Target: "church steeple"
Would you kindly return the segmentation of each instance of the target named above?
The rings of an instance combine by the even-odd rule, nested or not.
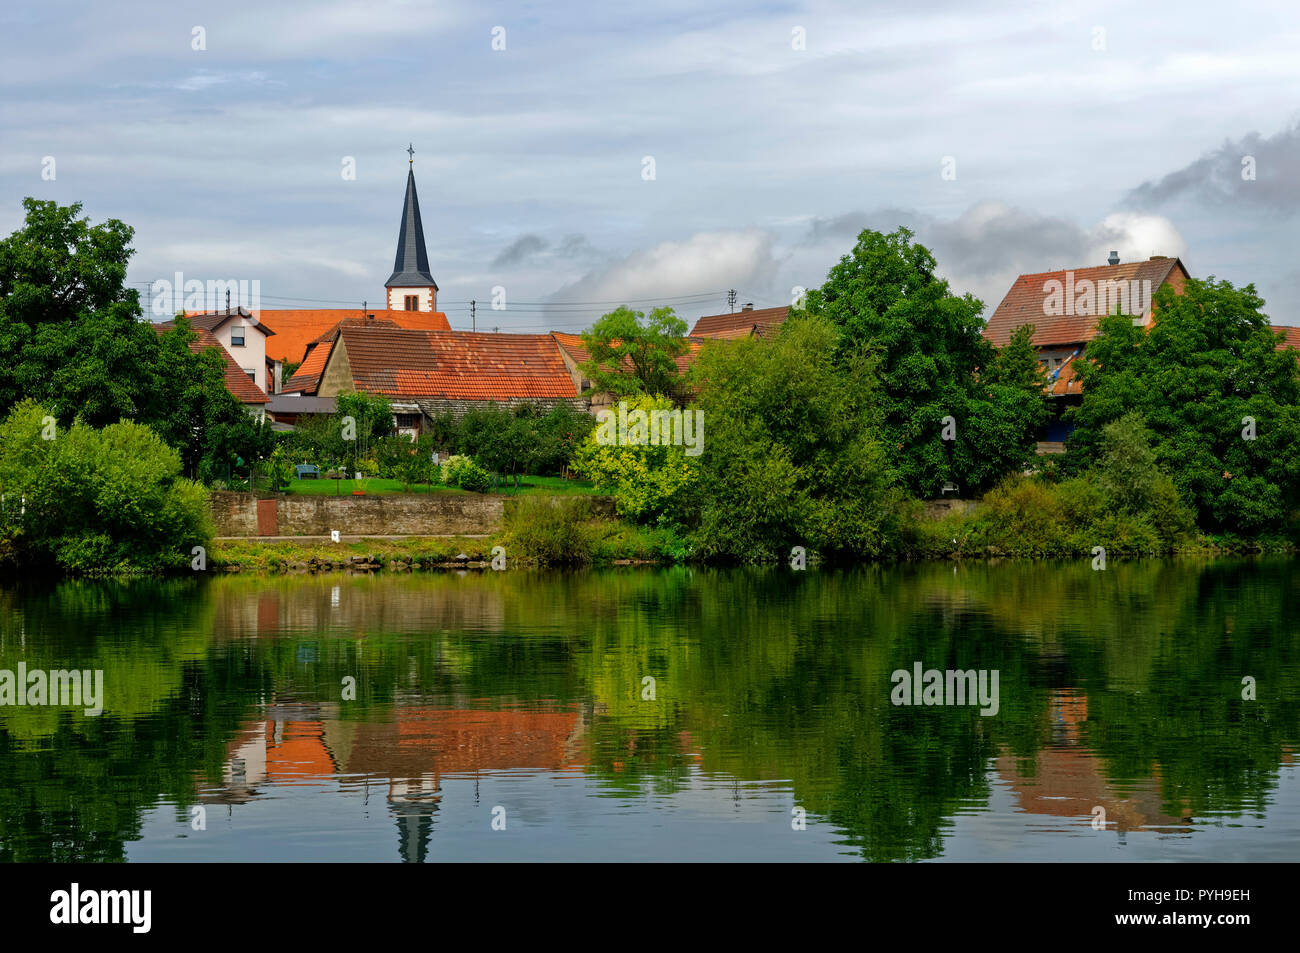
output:
[[[411,157],[393,273],[386,283],[389,309],[396,310],[436,311],[436,293],[438,288],[430,270],[413,172],[413,147],[407,146]]]

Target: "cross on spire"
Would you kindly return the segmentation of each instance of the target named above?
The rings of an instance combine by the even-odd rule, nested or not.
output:
[[[413,148],[413,144],[408,143],[408,147],[407,151],[409,156],[409,163],[413,165],[413,156],[414,152]]]

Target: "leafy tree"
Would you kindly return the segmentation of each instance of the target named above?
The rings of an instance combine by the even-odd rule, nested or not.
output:
[[[598,489],[614,496],[619,515],[638,523],[655,523],[672,527],[691,523],[698,508],[699,468],[696,457],[686,455],[685,444],[659,443],[624,443],[620,437],[609,441],[609,432],[598,425],[575,452],[572,464],[577,472],[592,480]],[[672,413],[674,408],[672,400],[662,396],[641,395],[627,401],[628,415],[640,411],[648,415],[657,411]]]
[[[25,226],[0,242],[0,414],[25,397],[39,401],[64,425],[76,419],[97,428],[125,419],[148,425],[180,452],[185,473],[208,475],[224,470],[237,456],[251,462],[270,452],[273,441],[268,429],[257,425],[225,386],[223,363],[215,352],[193,353],[187,346],[194,337],[182,320],[177,331],[159,336],[153,326],[140,320],[139,294],[124,285],[133,229],[114,219],[97,226],[78,216],[81,206],[25,199]]]
[[[775,338],[711,343],[701,350],[692,372],[702,384],[699,403],[709,430],[700,465],[700,519],[697,539],[699,552],[707,558],[736,561],[760,561],[788,557],[792,546],[802,545],[829,557],[878,555],[889,547],[894,532],[895,476],[881,444],[871,361],[859,353],[848,353],[840,363],[835,360],[842,334],[825,318],[811,317],[787,324]]]
[[[1045,418],[1041,381],[1032,381],[1024,360],[1028,338],[1017,339],[1015,349],[1002,365],[982,333],[982,302],[968,293],[957,297],[935,273],[936,263],[928,248],[911,242],[912,231],[902,227],[888,235],[864,229],[852,252],[831,268],[825,285],[808,293],[805,315],[826,317],[841,330],[836,359],[872,356],[880,384],[877,397],[883,417],[883,435],[904,486],[916,494],[937,495],[946,479],[956,481],[963,490],[980,490],[993,485],[1005,474],[1022,469],[1033,459],[1035,431]]]
[[[189,564],[193,545],[205,545],[212,532],[205,493],[200,485],[181,478],[181,457],[146,426],[124,421],[98,430],[80,422],[63,431],[51,425],[47,409],[34,402],[24,400],[0,423],[0,535],[7,543],[1,547],[18,565],[55,565],[67,572],[96,573],[180,568]]]
[[[1074,416],[1077,426],[1069,441],[1070,465],[1081,470],[1100,458],[1104,427],[1131,411],[1141,414],[1151,434],[1156,461],[1170,474],[1181,498],[1194,508],[1202,528],[1248,535],[1278,527],[1296,505],[1300,481],[1300,384],[1294,350],[1278,350],[1281,339],[1271,328],[1252,284],[1239,288],[1213,278],[1188,281],[1181,295],[1165,285],[1153,296],[1156,319],[1149,329],[1135,326],[1127,315],[1104,317],[1076,372],[1083,386],[1083,401]]]
[[[687,326],[670,307],[655,308],[649,315],[621,306],[602,317],[581,336],[590,358],[579,367],[591,381],[596,391],[609,393],[617,397],[643,394],[675,396],[681,388],[681,378],[675,359],[686,353],[688,346],[685,340]]]

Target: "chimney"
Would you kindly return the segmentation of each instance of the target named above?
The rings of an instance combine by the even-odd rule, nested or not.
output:
[[[1109,255],[1108,262],[1111,266],[1117,265],[1120,263],[1120,259],[1116,250],[1112,250]]]
[[[742,311],[753,311],[753,303],[751,302],[749,303],[745,303],[742,307]]]

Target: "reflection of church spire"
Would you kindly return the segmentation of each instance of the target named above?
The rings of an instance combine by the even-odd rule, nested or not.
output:
[[[390,781],[389,799],[398,827],[398,854],[403,863],[423,863],[427,861],[431,839],[434,828],[434,817],[439,810],[441,797],[439,778],[435,775],[425,775],[412,779],[394,779]]]

